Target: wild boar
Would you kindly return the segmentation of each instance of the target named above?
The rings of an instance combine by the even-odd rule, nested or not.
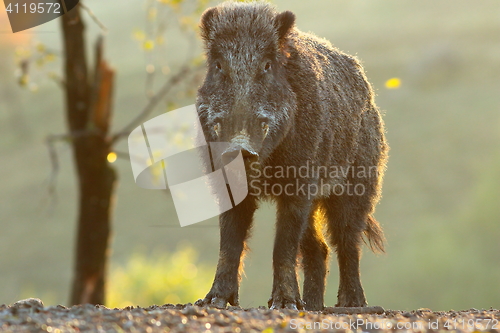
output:
[[[278,205],[273,259],[273,287],[268,304],[271,309],[282,308],[320,310],[324,307],[324,295],[329,251],[328,242],[337,253],[340,277],[337,307],[361,307],[367,304],[360,279],[359,262],[364,234],[373,251],[384,252],[384,234],[373,214],[381,193],[382,178],[386,165],[388,147],[384,134],[384,125],[374,99],[374,93],[357,59],[340,51],[324,39],[302,32],[295,27],[295,16],[290,10],[278,13],[273,6],[263,2],[240,3],[226,2],[203,12],[200,27],[206,51],[207,69],[205,80],[199,89],[196,104],[204,135],[210,142],[229,142],[229,147],[221,154],[222,161],[228,162],[241,152],[247,168],[250,193],[240,204],[220,216],[220,254],[213,285],[204,299],[198,300],[197,304],[224,307],[228,304],[237,305],[242,261],[254,214],[260,200],[271,199]],[[300,256],[304,273],[303,299],[300,295],[297,274],[298,260]]]

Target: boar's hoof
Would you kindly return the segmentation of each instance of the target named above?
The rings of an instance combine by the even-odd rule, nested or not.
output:
[[[367,303],[365,302],[348,302],[342,303],[338,302],[340,303],[335,304],[335,307],[349,308],[354,307],[366,307],[367,305]]]
[[[338,301],[335,307],[363,307],[367,306],[366,299],[362,287],[354,288],[344,288],[340,287],[338,294]]]
[[[364,297],[359,297],[361,298],[353,298],[342,300],[339,299],[338,303],[334,306],[337,307],[366,307],[367,305],[367,303]]]
[[[228,301],[226,299],[217,297],[214,297],[210,299],[208,298],[200,299],[194,303],[196,304],[194,305],[201,306],[208,306],[217,308],[221,309],[225,309]]]
[[[284,300],[286,299],[276,298],[277,299],[270,298],[268,302],[268,305],[271,310],[283,309],[300,310],[304,309],[305,305],[305,304],[306,303],[299,299],[294,301]]]

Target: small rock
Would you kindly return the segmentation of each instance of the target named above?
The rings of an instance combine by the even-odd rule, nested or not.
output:
[[[187,305],[181,312],[181,313],[187,316],[191,316],[191,315],[199,317],[201,316],[202,318],[204,315],[204,314],[198,311],[195,307],[191,305],[192,306]]]
[[[210,307],[205,309],[206,313],[210,315],[215,315],[220,313],[220,310],[216,308],[210,308]]]
[[[44,307],[43,303],[40,299],[36,298],[30,298],[22,300],[21,300],[14,303],[10,305],[10,307],[19,309],[30,308],[42,308]]]
[[[163,305],[160,307],[163,309],[170,309],[175,308],[175,305],[170,303],[167,303]]]

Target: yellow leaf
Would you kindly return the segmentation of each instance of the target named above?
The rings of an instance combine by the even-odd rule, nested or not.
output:
[[[190,27],[194,29],[197,25],[197,24],[193,19],[192,17],[188,16],[182,16],[179,21],[181,28],[185,29]]]
[[[146,40],[143,44],[143,48],[147,51],[151,51],[153,50],[155,46],[155,42],[152,40]]]
[[[399,88],[401,84],[401,80],[399,78],[393,77],[395,78],[391,78],[385,82],[385,87],[388,89],[397,89]]]
[[[136,40],[141,41],[145,40],[146,36],[144,32],[142,30],[138,30],[138,29],[133,32],[133,38]]]
[[[165,42],[165,38],[162,36],[157,36],[156,39],[156,43],[159,45],[163,45]]]
[[[148,20],[153,21],[156,19],[157,15],[157,9],[153,7],[151,8],[149,8],[148,13]]]
[[[47,62],[51,62],[56,60],[56,55],[52,53],[47,53],[45,56],[44,60]]]
[[[22,74],[24,75],[20,76],[18,82],[20,86],[25,87],[28,85],[29,81],[29,75],[25,74]]]
[[[32,55],[31,54],[30,50],[21,47],[17,47],[15,50],[15,56],[19,58],[28,58]]]
[[[45,63],[44,59],[42,58],[38,58],[35,63],[36,63],[37,67],[43,67]]]
[[[176,10],[180,8],[180,4],[185,0],[157,0],[159,3],[170,6],[172,9]]]
[[[45,52],[46,48],[44,44],[40,43],[39,42],[36,46],[37,51],[41,53]]]

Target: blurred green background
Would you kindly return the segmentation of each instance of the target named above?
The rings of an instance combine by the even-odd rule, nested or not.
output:
[[[500,3],[496,0],[438,0],[413,1],[387,0],[341,1],[321,0],[307,1],[275,0],[279,10],[291,10],[296,13],[298,27],[328,39],[337,47],[360,58],[376,91],[376,101],[385,114],[388,141],[391,147],[382,200],[375,215],[384,227],[388,242],[386,255],[375,256],[365,248],[362,263],[362,279],[369,304],[392,309],[411,309],[426,307],[435,310],[500,307],[500,123]],[[51,166],[44,140],[47,135],[65,133],[61,89],[47,77],[50,72],[60,73],[61,62],[57,56],[61,48],[59,21],[54,21],[14,36],[9,30],[6,13],[1,9],[0,22],[0,303],[11,303],[23,297],[40,297],[48,304],[67,304],[72,274],[73,245],[76,220],[76,187],[70,149],[65,143],[56,145],[60,160],[56,195],[50,198],[48,188]],[[180,227],[168,192],[144,190],[135,185],[128,161],[120,159],[115,164],[120,176],[114,222],[109,288],[111,305],[148,305],[165,302],[192,302],[204,296],[211,284],[218,254],[218,230],[216,218],[184,229]],[[117,71],[113,129],[120,129],[145,106],[146,67],[153,57],[162,57],[159,62],[168,64],[173,71],[181,63],[186,43],[173,28],[166,36],[165,53],[148,52],[136,38],[149,25],[146,0],[83,1],[107,27],[107,58]],[[265,305],[270,294],[272,279],[271,265],[275,212],[273,206],[264,203],[257,214],[241,287],[240,303],[244,308]],[[39,69],[35,68],[27,88],[20,88],[15,55],[35,48],[38,43],[53,51],[57,59]],[[325,305],[335,305],[338,280],[336,261],[332,258]],[[157,108],[155,115],[167,111],[167,105],[188,105],[194,102],[194,96],[178,93]],[[94,41],[100,29],[85,14],[89,43]],[[127,151],[126,142],[121,142],[118,151]],[[196,40],[196,52],[201,52],[201,42]],[[157,87],[165,79],[160,76],[155,79]]]

